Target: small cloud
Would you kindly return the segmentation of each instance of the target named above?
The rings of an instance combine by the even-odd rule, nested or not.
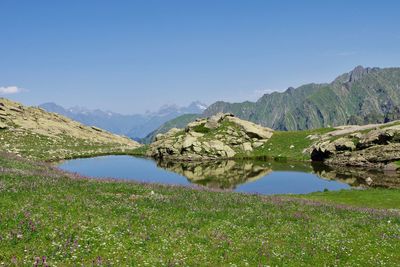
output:
[[[16,94],[24,91],[23,89],[16,86],[7,86],[5,87],[0,87],[0,95]]]

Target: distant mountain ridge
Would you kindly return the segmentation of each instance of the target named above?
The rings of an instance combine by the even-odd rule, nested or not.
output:
[[[120,135],[125,135],[134,139],[138,139],[142,138],[159,127],[164,123],[177,117],[186,114],[200,114],[205,110],[207,106],[200,102],[196,101],[185,107],[180,107],[176,105],[168,105],[162,106],[157,112],[149,112],[142,114],[125,115],[109,111],[98,110],[92,110],[80,107],[65,108],[54,103],[45,103],[40,105],[39,107],[49,112],[54,112],[80,122],[86,125],[98,127]]]
[[[247,101],[239,103],[230,103],[222,101],[218,101],[208,107],[201,116],[180,116],[164,124],[145,138],[145,142],[150,142],[159,133],[164,133],[174,127],[184,127],[190,122],[200,117],[209,117],[219,112],[232,113],[239,118],[247,120],[278,130],[301,130],[351,124],[361,125],[375,123],[382,123],[400,119],[400,68],[366,68],[358,66],[351,71],[338,76],[333,82],[320,84],[312,83],[301,86],[297,88],[290,87],[284,92],[275,92],[264,95],[255,102]]]
[[[255,102],[230,103],[219,101],[209,106],[204,112],[203,116],[210,116],[220,112],[229,112],[242,119],[248,120],[277,130],[300,130],[350,124],[382,123],[400,118],[400,68],[365,68],[358,65],[355,69],[336,78],[333,82],[320,84],[311,83],[295,88],[290,87],[284,92],[276,92],[264,95]]]

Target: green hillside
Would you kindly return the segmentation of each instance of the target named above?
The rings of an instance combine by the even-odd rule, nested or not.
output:
[[[283,92],[276,92],[262,96],[257,102],[229,103],[220,101],[213,104],[204,112],[204,116],[210,116],[219,112],[229,112],[240,118],[279,130],[299,130],[319,128],[348,124],[382,123],[400,118],[400,68],[365,68],[358,66],[353,71],[344,74],[335,79],[331,84],[309,84],[301,86],[296,89],[290,88]]]

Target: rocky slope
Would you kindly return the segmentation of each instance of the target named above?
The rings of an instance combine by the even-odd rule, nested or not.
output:
[[[150,146],[147,155],[156,158],[163,159],[195,160],[225,158],[231,158],[236,155],[250,153],[255,148],[262,146],[273,134],[273,130],[255,124],[235,117],[231,114],[219,113],[207,119],[198,119],[194,122],[188,124],[184,130],[175,128],[172,129],[165,134],[160,134],[156,136],[156,140]]]
[[[112,134],[96,127],[89,127],[57,114],[47,112],[39,108],[31,107],[27,107],[4,98],[0,98],[0,150],[20,154],[27,156],[49,159],[59,159],[78,156],[111,152],[123,152],[126,150],[138,148],[140,144],[128,138]]]
[[[202,115],[211,116],[219,112],[229,112],[242,119],[251,121],[264,126],[279,130],[302,130],[349,124],[361,124],[380,123],[400,119],[400,68],[365,68],[358,66],[353,70],[340,76],[330,83],[322,84],[309,84],[294,88],[290,88],[283,92],[276,92],[262,96],[258,101],[238,103],[217,102],[208,107]]]
[[[317,141],[307,150],[311,155],[311,159],[315,161],[323,161],[328,164],[333,165],[341,165],[362,167],[383,168],[387,170],[395,170],[399,167],[395,162],[400,160],[400,121],[383,124],[376,124],[361,126],[346,126],[340,127],[336,130],[321,136],[310,136],[308,137]]]

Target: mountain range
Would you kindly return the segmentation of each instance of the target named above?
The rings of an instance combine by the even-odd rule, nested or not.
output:
[[[382,123],[400,118],[400,68],[366,68],[359,66],[349,72],[338,76],[333,82],[320,84],[311,83],[295,88],[290,87],[285,92],[276,92],[264,95],[255,102],[230,103],[219,101],[209,106],[204,112],[203,116],[210,116],[219,112],[232,113],[239,118],[247,120],[278,130],[301,130],[351,124]]]
[[[361,125],[373,123],[382,123],[400,119],[400,68],[366,68],[358,66],[351,71],[338,76],[333,82],[320,84],[314,83],[306,84],[297,88],[289,87],[285,92],[275,92],[264,95],[255,102],[247,101],[239,103],[233,103],[218,101],[208,107],[202,115],[180,116],[164,124],[145,138],[147,142],[154,139],[156,134],[166,132],[173,127],[183,127],[188,123],[200,117],[209,117],[219,112],[231,113],[240,118],[254,122],[258,124],[278,130],[302,130],[350,124],[356,124]]]
[[[168,105],[162,106],[157,112],[148,112],[144,114],[138,114],[126,115],[108,111],[98,110],[100,109],[92,110],[80,107],[65,108],[55,103],[45,103],[38,106],[41,108],[49,112],[53,112],[65,116],[89,126],[95,126],[109,131],[116,134],[124,135],[137,140],[142,138],[159,127],[164,123],[177,117],[184,114],[200,114],[208,107],[204,104],[196,101],[185,107],[180,107],[176,105]]]
[[[156,134],[165,132],[174,127],[181,128],[198,117],[208,117],[220,112],[233,114],[242,119],[251,121],[264,126],[279,130],[302,130],[350,124],[356,124],[360,125],[374,123],[382,123],[394,120],[400,119],[400,68],[366,68],[358,66],[351,71],[343,74],[329,83],[312,83],[303,85],[297,88],[289,87],[285,92],[275,92],[264,95],[255,102],[247,101],[239,103],[233,103],[218,101],[208,107],[200,102],[194,102],[187,107],[167,106],[162,107],[159,111],[151,113],[131,115],[126,115],[98,110],[89,110],[82,108],[74,108],[66,109],[53,103],[47,103],[40,106],[46,110],[64,115],[87,125],[96,126],[117,134],[125,135],[147,143],[151,142]]]

